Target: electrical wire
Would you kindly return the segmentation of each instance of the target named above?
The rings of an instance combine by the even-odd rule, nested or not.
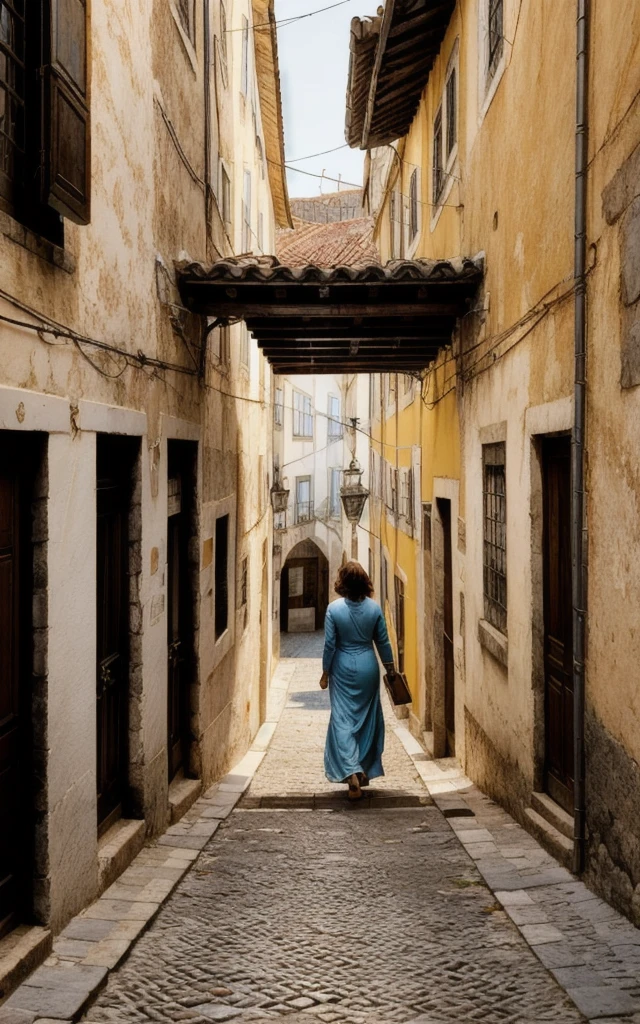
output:
[[[325,7],[300,15],[287,17],[273,22],[264,22],[254,25],[250,25],[225,30],[227,34],[238,32],[250,31],[271,30],[272,26],[280,28],[288,25],[325,12],[352,2],[352,0],[339,0],[337,2]]]
[[[345,143],[339,146],[306,156],[298,158],[288,158],[288,164],[293,163],[300,162],[317,157],[333,153],[346,148],[350,148],[348,143]]]

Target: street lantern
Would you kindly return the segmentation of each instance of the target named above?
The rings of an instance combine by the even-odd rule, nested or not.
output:
[[[279,469],[276,465],[274,469],[274,481],[270,490],[270,497],[273,510],[275,514],[286,512],[288,505],[290,490],[281,486],[279,475]]]
[[[354,456],[351,461],[348,469],[343,471],[343,485],[340,492],[345,513],[352,526],[352,548],[351,555],[353,559],[357,559],[357,526],[361,518],[369,493],[367,489],[361,483],[363,471]]]

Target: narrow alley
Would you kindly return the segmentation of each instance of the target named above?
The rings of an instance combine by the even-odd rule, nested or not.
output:
[[[88,1024],[162,1022],[252,1021],[287,1016],[288,1022],[336,1024],[446,1024],[463,1021],[572,1024],[585,1019],[560,985],[570,988],[584,1011],[602,1017],[605,996],[608,1021],[617,1009],[640,1008],[640,988],[632,981],[640,947],[607,946],[594,929],[601,919],[634,933],[635,929],[573,879],[506,815],[469,785],[457,796],[450,782],[431,785],[444,793],[434,801],[417,768],[429,777],[455,778],[455,762],[434,763],[410,757],[400,739],[406,732],[386,706],[386,777],[372,786],[365,806],[351,807],[322,774],[322,754],[329,710],[327,694],[318,689],[320,638],[312,634],[289,643],[275,677],[267,719],[252,755],[258,770],[233,811],[233,803],[248,780],[239,775],[209,792],[157,846],[146,849],[105,896],[72,922],[54,946],[54,955],[8,1005],[36,1007],[38,999],[74,998],[68,969],[102,962],[99,953],[113,954],[114,915],[127,919],[129,907],[143,907],[153,885],[173,885],[178,873],[174,855],[198,858],[83,1018]],[[479,869],[494,871],[494,886],[508,889],[497,898]],[[514,922],[530,927],[529,944]],[[266,755],[258,749],[273,733]]]

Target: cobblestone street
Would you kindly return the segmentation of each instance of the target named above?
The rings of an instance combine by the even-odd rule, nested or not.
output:
[[[442,812],[433,803],[411,760],[391,727],[387,729],[386,778],[372,785],[368,805],[351,807],[322,774],[322,754],[329,698],[318,689],[319,661],[298,656],[281,662],[272,698],[284,706],[271,745],[247,793],[205,847],[194,867],[179,885],[84,1018],[85,1022],[123,1024],[153,1021],[179,1022],[248,1021],[288,1016],[288,1021],[345,1024],[485,1022],[570,1024],[584,1019],[502,910]]]

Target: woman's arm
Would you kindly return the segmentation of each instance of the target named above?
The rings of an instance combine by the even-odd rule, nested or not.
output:
[[[374,628],[374,641],[378,652],[388,674],[392,675],[395,671],[394,666],[394,662],[393,651],[389,640],[387,628],[384,616],[381,609]]]
[[[326,611],[325,622],[325,638],[323,654],[323,677],[328,677],[336,648],[336,631],[335,624],[332,617],[330,605]]]

